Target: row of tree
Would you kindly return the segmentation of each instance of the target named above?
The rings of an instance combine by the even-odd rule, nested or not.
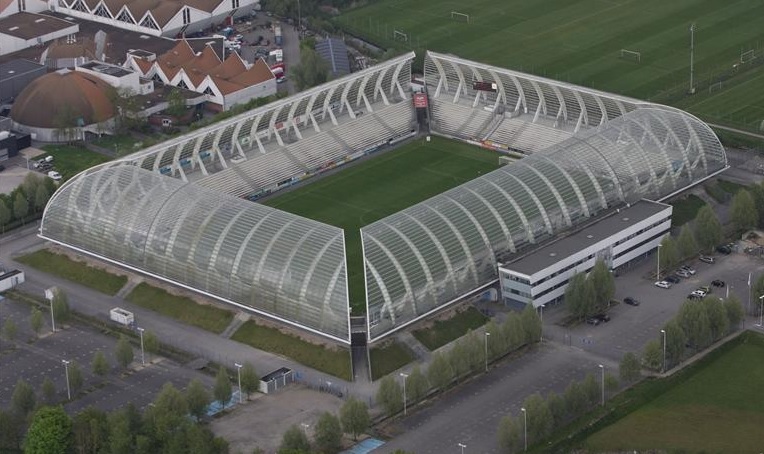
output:
[[[764,229],[764,181],[759,184],[754,184],[745,189],[741,189],[733,196],[729,212],[730,220],[737,232],[741,233],[747,230],[758,227]]]
[[[368,429],[371,421],[366,404],[351,397],[341,407],[339,416],[329,412],[325,412],[321,414],[314,428],[312,444],[305,430],[294,424],[284,433],[278,454],[305,454],[313,452],[325,454],[332,454],[340,452],[343,433],[351,434],[356,441],[359,435]]]
[[[565,304],[570,314],[580,320],[606,311],[615,292],[615,283],[613,275],[603,261],[597,260],[593,268],[588,274],[578,273],[571,277],[565,292]]]
[[[56,184],[52,179],[40,176],[34,173],[28,173],[22,183],[9,194],[0,194],[0,231],[4,232],[7,226],[13,223],[18,222],[25,223],[30,215],[40,213],[46,205],[50,197],[56,191]]]
[[[660,337],[647,343],[643,351],[642,360],[644,367],[656,371],[669,369],[679,364],[684,358],[688,350],[696,352],[706,348],[739,327],[744,315],[742,306],[736,297],[731,296],[725,300],[714,297],[708,297],[699,301],[693,300],[688,300],[684,302],[676,316],[667,322],[663,328],[664,333],[660,333]],[[665,365],[664,362],[664,338],[665,340]]]
[[[530,305],[521,313],[512,312],[502,324],[498,324],[493,320],[486,325],[486,334],[480,335],[472,331],[455,343],[449,351],[444,353],[436,352],[425,373],[416,365],[405,379],[406,392],[404,397],[402,382],[389,374],[381,380],[376,399],[386,414],[392,416],[403,410],[405,397],[407,406],[422,400],[432,390],[443,391],[463,378],[486,367],[486,363],[503,356],[528,344],[539,342],[542,334],[541,321],[534,307]]]

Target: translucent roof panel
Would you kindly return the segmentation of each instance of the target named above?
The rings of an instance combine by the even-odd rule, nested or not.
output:
[[[211,296],[246,309],[266,315],[345,343],[349,343],[349,312],[344,237],[341,229],[207,189],[130,165],[104,165],[85,172],[69,181],[57,191],[46,208],[41,225],[41,237]]]
[[[365,227],[361,230],[364,250],[370,341],[374,341],[497,279],[497,258],[570,229],[601,213],[645,198],[660,200],[725,168],[726,156],[718,139],[706,124],[679,110],[645,103],[624,115],[610,119],[599,127],[582,130],[568,139]]]

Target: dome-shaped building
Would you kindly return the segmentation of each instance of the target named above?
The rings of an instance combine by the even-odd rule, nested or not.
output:
[[[21,92],[14,103],[10,113],[15,129],[32,134],[36,140],[52,142],[75,140],[81,139],[86,131],[97,133],[112,130],[115,113],[115,108],[108,95],[110,85],[97,77],[84,72],[62,69],[36,79]]]

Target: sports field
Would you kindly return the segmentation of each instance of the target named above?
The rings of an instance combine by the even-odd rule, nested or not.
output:
[[[589,437],[585,444],[588,452],[609,452],[638,450],[642,452],[655,449],[661,452],[705,452],[739,454],[744,453],[760,453],[764,444],[764,396],[762,385],[764,381],[764,336],[748,333],[744,340],[681,383],[619,421]]]
[[[363,313],[365,309],[365,300],[360,236],[359,229],[364,226],[474,178],[498,167],[498,157],[496,153],[458,142],[433,137],[430,144],[421,139],[328,176],[307,185],[263,202],[267,205],[343,228],[345,232],[351,305],[355,314]]]
[[[338,25],[385,47],[412,48],[420,51],[427,49],[454,54],[465,58],[657,102],[679,105],[707,120],[758,129],[764,115],[764,29],[760,22],[764,14],[764,2],[757,0],[570,0],[473,0],[469,2],[434,0],[381,0],[347,12],[336,19]],[[695,95],[688,98],[690,26],[695,22]],[[699,95],[707,94],[712,84],[713,97]],[[622,53],[622,49],[639,53],[639,62],[635,53]],[[452,12],[469,15],[469,22],[461,15]],[[717,84],[722,77],[726,82]]]

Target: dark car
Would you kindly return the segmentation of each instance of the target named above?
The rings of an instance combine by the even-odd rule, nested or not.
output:
[[[724,288],[726,284],[725,283],[723,280],[720,280],[716,279],[718,280],[713,280],[711,283],[712,286],[717,287]]]
[[[625,304],[633,306],[639,306],[640,304],[640,302],[639,301],[635,299],[630,297],[626,297],[623,301]]]
[[[726,245],[721,245],[716,248],[717,252],[722,253],[720,254],[728,255],[732,252],[731,248]]]
[[[586,323],[591,325],[596,326],[600,324],[600,320],[598,318],[592,317],[587,319],[586,318]]]
[[[701,255],[699,258],[699,260],[705,263],[710,264],[714,264],[715,262],[715,261],[714,257]]]
[[[1,172],[5,170],[5,166],[1,164],[0,165],[0,172]]]
[[[665,276],[664,280],[673,284],[675,284],[681,282],[681,280],[678,276],[672,275],[670,275],[666,277]]]
[[[611,318],[610,318],[609,314],[603,313],[601,314],[595,315],[594,318],[602,322],[609,322]]]

